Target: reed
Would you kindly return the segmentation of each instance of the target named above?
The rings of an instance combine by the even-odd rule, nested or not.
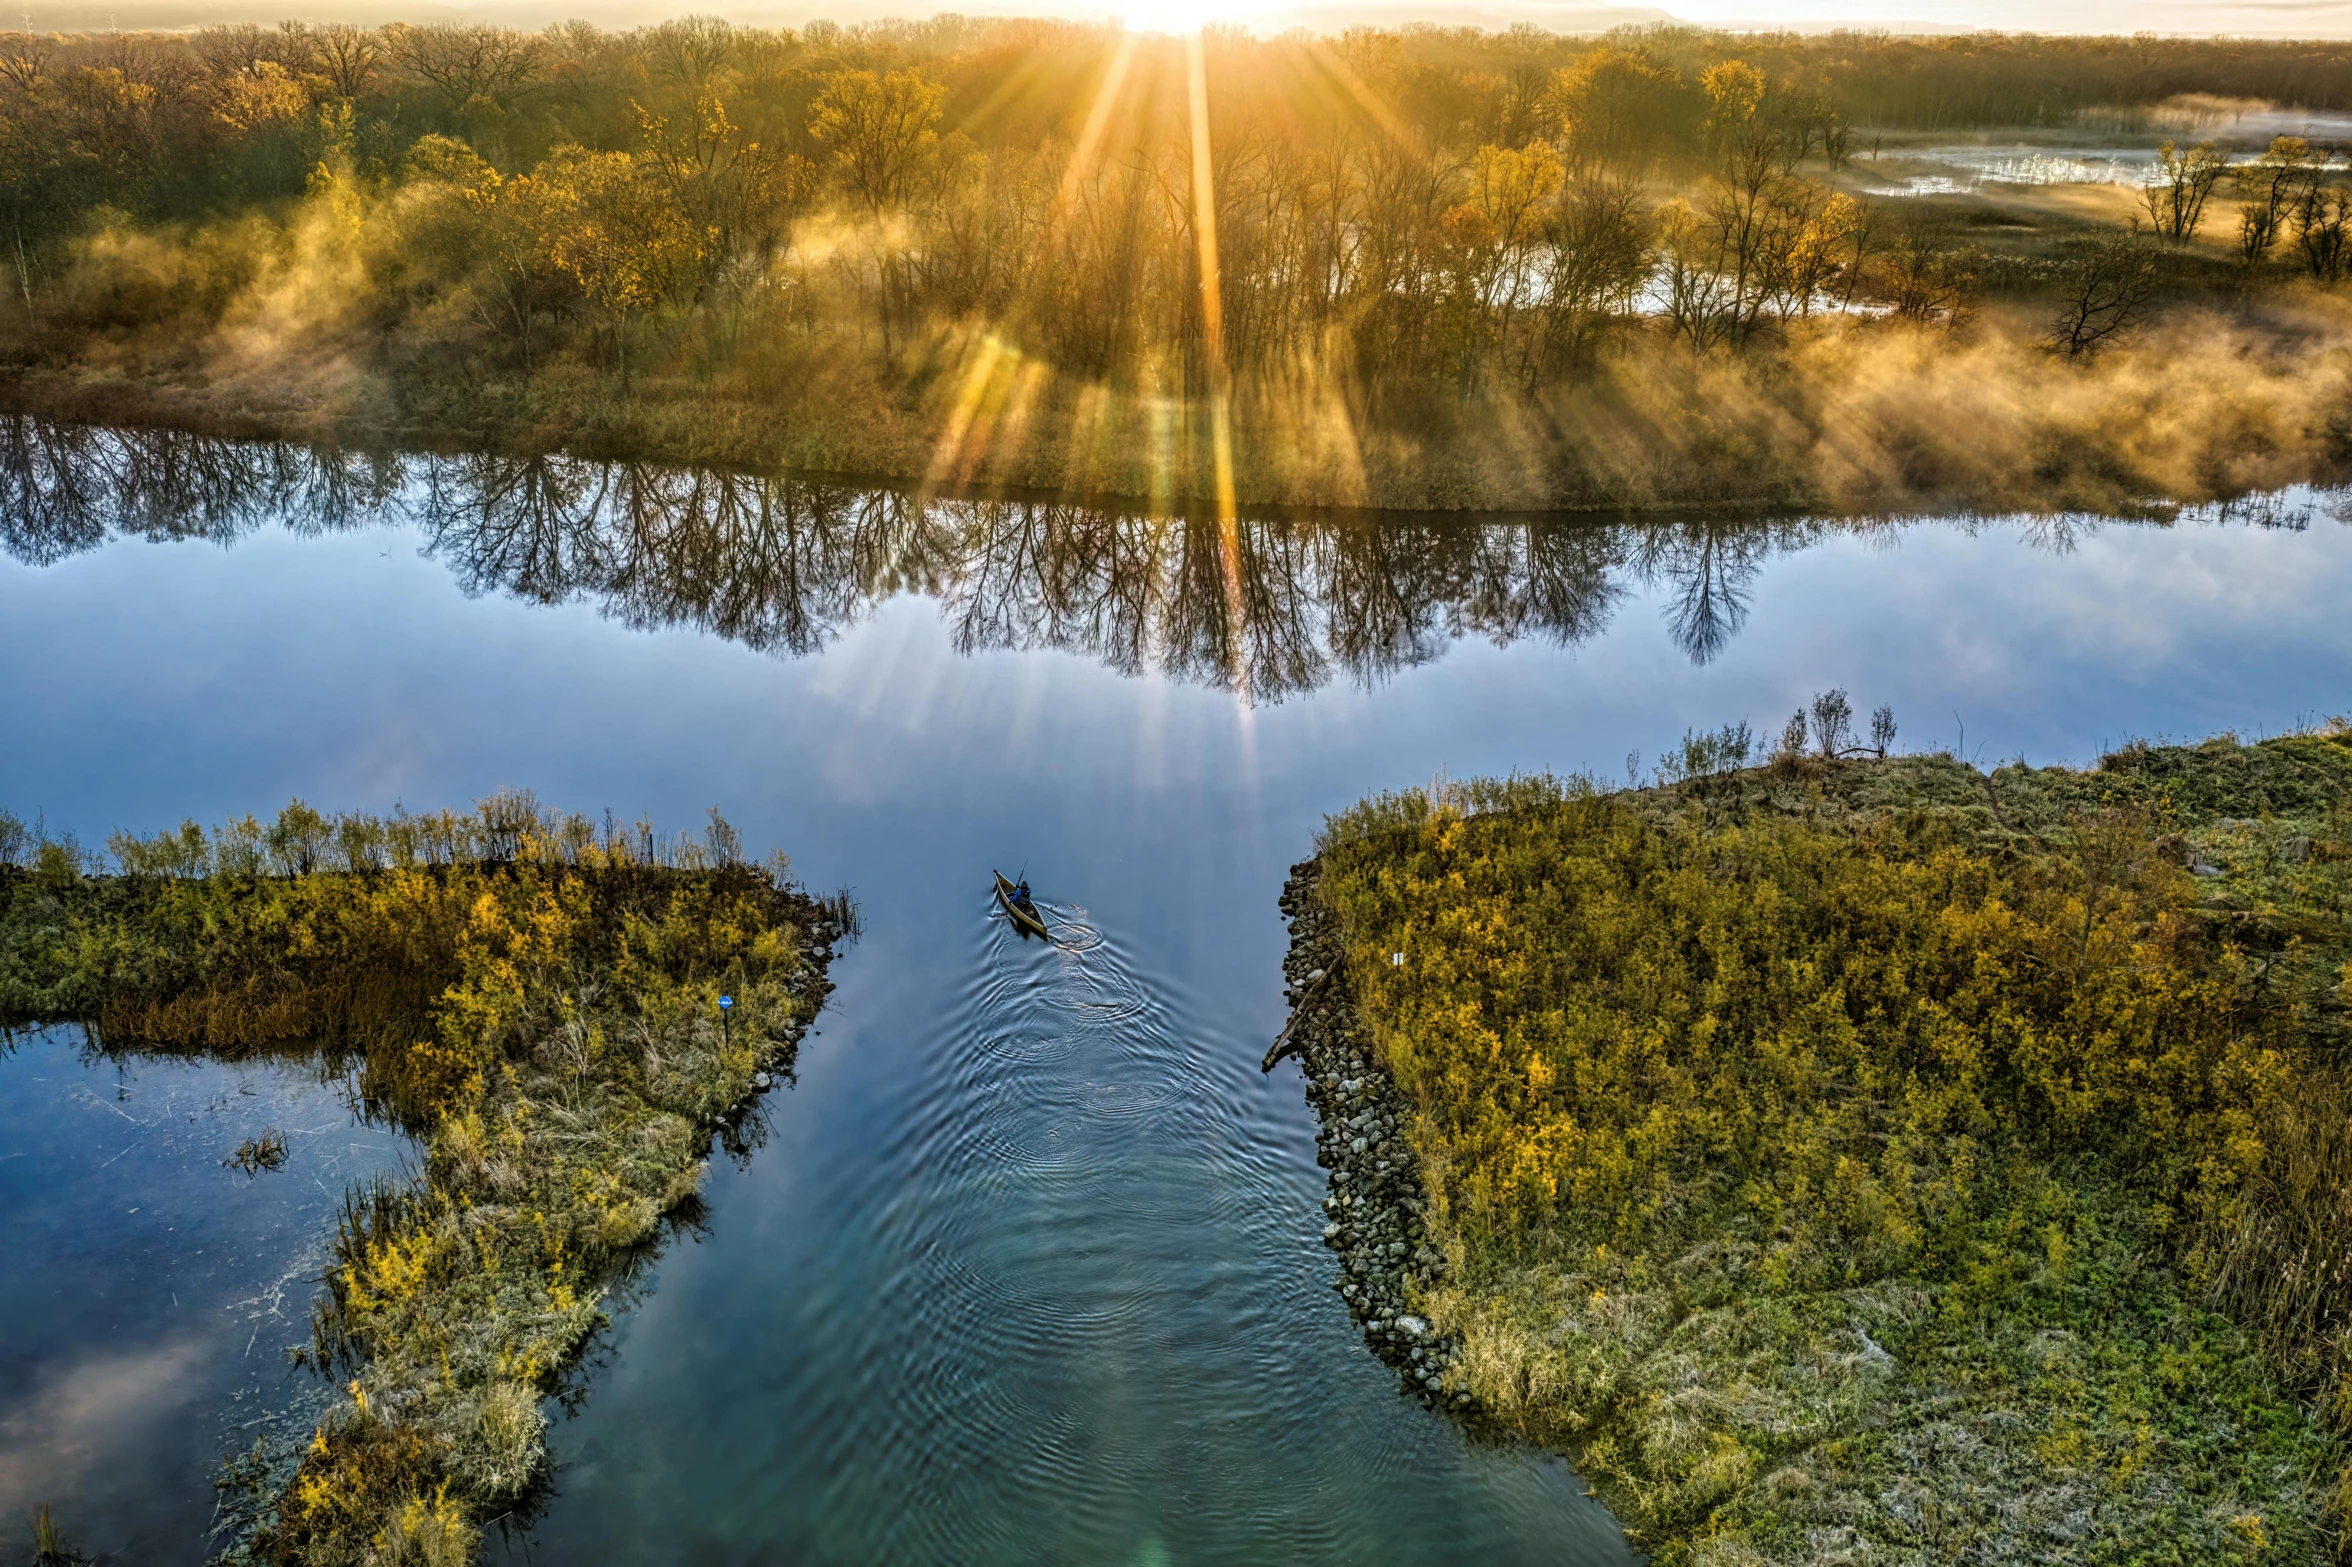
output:
[[[264,1170],[273,1171],[283,1168],[287,1155],[287,1147],[283,1133],[275,1129],[267,1129],[257,1138],[248,1138],[227,1158],[222,1161],[224,1167],[238,1168],[251,1178]]]
[[[55,1522],[49,1504],[36,1506],[31,1522],[35,1567],[83,1567],[90,1559],[68,1544],[61,1530]]]

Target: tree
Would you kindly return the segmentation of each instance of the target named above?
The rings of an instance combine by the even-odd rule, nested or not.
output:
[[[240,132],[251,132],[296,121],[310,110],[308,92],[275,61],[262,60],[248,70],[223,78],[217,89],[215,112],[223,123]]]
[[[371,83],[387,52],[381,33],[345,24],[334,24],[312,30],[310,60],[333,96],[345,99],[356,99]]]
[[[652,30],[647,40],[647,52],[663,72],[699,92],[726,61],[735,43],[734,28],[726,21],[709,15],[691,15],[663,22]]]
[[[1667,146],[1680,138],[1694,114],[1691,95],[1673,66],[1654,57],[1647,48],[1626,49],[1603,44],[1555,74],[1550,95],[1570,159],[1580,168],[1605,167],[1641,171]]]
[[[193,35],[190,46],[214,76],[226,78],[251,73],[263,62],[285,64],[280,57],[282,40],[256,24],[247,23],[203,29]]]
[[[935,153],[947,89],[913,70],[895,70],[884,76],[862,69],[831,73],[813,107],[809,130],[813,140],[828,152],[848,188],[876,214],[905,203],[915,179]]]
[[[1916,229],[1904,227],[1879,254],[1871,269],[1871,296],[1898,319],[1921,322],[1945,319],[1957,321],[1967,313],[1975,285],[1978,256],[1974,251],[1933,248]]]
[[[1489,347],[1510,344],[1517,316],[1534,289],[1534,263],[1545,233],[1545,213],[1564,176],[1559,158],[1547,142],[1535,142],[1522,149],[1483,146],[1471,161],[1464,198],[1445,213],[1441,223],[1442,252],[1449,281],[1447,348],[1456,373],[1466,379],[1475,377]]]
[[[1650,273],[1653,224],[1637,179],[1589,173],[1570,180],[1549,216],[1544,241],[1543,286],[1531,312],[1536,320],[1522,374],[1530,382],[1587,351],[1600,330],[1627,311]]]
[[[1486,304],[1506,311],[1515,308],[1528,288],[1527,266],[1542,235],[1542,215],[1564,179],[1560,160],[1548,142],[1537,141],[1515,151],[1493,146],[1482,147],[1472,161],[1468,205],[1479,215],[1483,229],[1491,238],[1492,255],[1479,287]]]
[[[1733,59],[1718,62],[1702,73],[1701,87],[1708,105],[1708,129],[1716,136],[1732,135],[1753,120],[1761,106],[1767,87],[1764,75],[1745,61]]]
[[[49,75],[53,50],[47,41],[28,32],[0,35],[0,79],[20,93],[29,94]]]
[[[2284,233],[2304,167],[2310,156],[2309,143],[2302,137],[2275,136],[2264,156],[2237,169],[2235,178],[2240,197],[2238,242],[2241,260],[2250,268],[2265,259]]]
[[[2326,178],[2319,167],[2304,170],[2293,209],[2297,245],[2307,271],[2319,281],[2331,283],[2340,279],[2352,265],[2352,192]]]
[[[2088,353],[2130,329],[2144,317],[2156,284],[2156,264],[2137,229],[2107,231],[2091,240],[2064,274],[2062,306],[2049,339],[2050,345],[2071,357]]]
[[[399,24],[385,30],[391,53],[403,67],[433,88],[453,112],[478,102],[499,106],[536,76],[542,60],[539,40],[500,27],[443,23],[423,27]]]
[[[626,153],[594,152],[569,145],[555,150],[525,179],[508,182],[509,200],[540,204],[544,252],[556,270],[572,278],[585,298],[611,321],[617,367],[627,374],[626,327],[630,317],[676,298],[697,271],[704,239],[686,219],[657,170]]]
[[[1810,705],[1811,729],[1820,754],[1826,758],[1836,758],[1851,746],[1852,709],[1847,694],[1842,688],[1833,688],[1826,692],[1816,694]]]
[[[2143,198],[2156,232],[2173,243],[2184,245],[2196,234],[2209,195],[2229,164],[2228,155],[2211,142],[2202,142],[2181,153],[2174,142],[2167,140],[2159,146],[2156,169],[2158,178],[2143,189]]]
[[[704,277],[712,277],[746,248],[764,253],[775,245],[783,212],[806,192],[808,167],[798,156],[779,157],[761,143],[749,139],[729,118],[723,100],[707,89],[698,96],[692,115],[677,122],[638,107],[646,167],[668,185],[678,206],[703,236]]]
[[[430,133],[413,145],[406,161],[407,185],[399,209],[410,252],[459,283],[483,326],[519,345],[526,367],[531,363],[533,320],[572,294],[572,281],[556,269],[547,253],[547,185],[527,178],[507,182],[461,139]]]

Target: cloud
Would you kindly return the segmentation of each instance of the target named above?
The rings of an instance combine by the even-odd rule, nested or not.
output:
[[[185,1335],[133,1352],[97,1352],[48,1372],[29,1390],[0,1407],[0,1498],[34,1502],[76,1487],[90,1470],[141,1457],[164,1428],[182,1425],[188,1403],[200,1390],[191,1373],[209,1346],[198,1336]]]

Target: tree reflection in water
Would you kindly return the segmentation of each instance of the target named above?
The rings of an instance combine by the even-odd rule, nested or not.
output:
[[[1236,592],[1228,589],[1225,532],[1213,519],[1152,517],[1047,499],[940,499],[834,481],[555,456],[399,455],[239,441],[177,432],[86,428],[18,416],[0,419],[0,544],[17,560],[43,567],[120,537],[226,543],[269,525],[322,534],[388,521],[413,521],[467,593],[505,592],[539,603],[590,601],[631,627],[693,626],[762,650],[793,656],[815,653],[887,598],[909,592],[937,599],[959,652],[1048,648],[1087,654],[1126,674],[1156,672],[1273,702],[1345,675],[1363,685],[1437,658],[1457,639],[1581,641],[1599,632],[1636,584],[1662,589],[1669,635],[1694,662],[1714,659],[1742,627],[1755,577],[1770,554],[1815,543],[1836,526],[1815,521],[1468,519],[1365,515],[1242,519],[1230,534]]]

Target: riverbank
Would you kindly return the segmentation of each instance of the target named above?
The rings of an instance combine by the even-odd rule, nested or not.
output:
[[[2338,1340],[2352,1296],[2323,1260],[2342,1253],[2345,985],[2352,976],[2352,731],[2122,750],[2087,771],[1797,755],[1745,768],[1746,743],[1692,745],[1652,788],[1605,795],[1585,782],[1515,781],[1380,798],[1335,819],[1299,877],[1313,962],[1343,982],[1304,1019],[1357,1050],[1309,1063],[1326,1146],[1389,1154],[1393,1210],[1425,1225],[1403,1276],[1371,1286],[1374,1324],[1408,1314],[1448,1347],[1436,1397],[1574,1458],[1640,1546],[1664,1563],[1792,1563],[1840,1550],[1904,1560],[2321,1560],[2343,1527],[2346,1466]],[[1341,1066],[1376,1095],[1371,1131],[1325,1081]],[[1346,1228],[1331,1236],[1360,1288],[1359,1248]]]
[[[1317,1163],[1332,1172],[1322,1240],[1340,1258],[1343,1277],[1333,1283],[1374,1353],[1399,1374],[1403,1391],[1431,1405],[1471,1406],[1471,1394],[1445,1379],[1457,1366],[1460,1345],[1411,1311],[1416,1301],[1444,1284],[1444,1258],[1431,1247],[1417,1165],[1400,1132],[1409,1107],[1390,1076],[1377,1066],[1347,999],[1342,934],[1317,896],[1317,861],[1294,864],[1279,903],[1293,930],[1284,969],[1293,1018],[1264,1061],[1266,1071],[1288,1056],[1298,1058],[1319,1123]]]
[[[368,1561],[459,1563],[470,1559],[484,1521],[528,1504],[547,1482],[542,1400],[561,1391],[606,1318],[605,1302],[692,1207],[713,1145],[745,1153],[758,1136],[757,1097],[791,1072],[799,1040],[825,999],[830,951],[854,917],[790,886],[783,863],[745,865],[723,821],[702,838],[610,833],[503,796],[464,816],[325,819],[297,804],[273,822],[114,840],[111,871],[72,844],[33,840],[1,820],[0,1022],[83,1021],[106,1048],[317,1053],[356,1063],[366,1102],[415,1132],[428,1151],[420,1180],[350,1191],[304,1360],[345,1389],[299,1454],[258,1449],[232,1468],[226,1506],[238,1559],[313,1567]]]
[[[1850,513],[1895,510],[2144,512],[2153,502],[2200,503],[2298,483],[2339,484],[2352,477],[2352,335],[2343,303],[2323,291],[2290,289],[2225,308],[2183,306],[2135,338],[2082,361],[2047,352],[2038,315],[1988,306],[1966,332],[1844,317],[1792,324],[1786,342],[1739,354],[1696,353],[1643,326],[1628,328],[1576,380],[1529,394],[1512,387],[1372,386],[1299,368],[1235,378],[1222,448],[1208,402],[1034,373],[1023,379],[1017,406],[966,407],[974,376],[995,376],[993,337],[945,330],[910,362],[881,365],[854,341],[814,346],[781,374],[651,362],[624,381],[579,361],[524,371],[485,362],[403,365],[373,341],[328,335],[294,355],[208,332],[158,343],[67,335],[13,347],[0,387],[0,412],[372,449],[539,453],[866,477],[896,484],[1051,494],[1089,503],[1197,511],[1217,505],[1223,451],[1235,505],[1432,510],[1634,511],[1756,507]]]

